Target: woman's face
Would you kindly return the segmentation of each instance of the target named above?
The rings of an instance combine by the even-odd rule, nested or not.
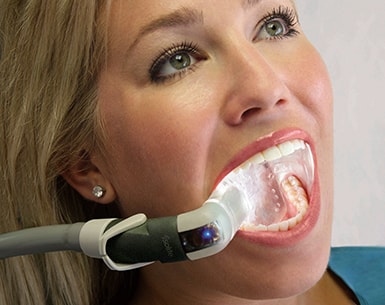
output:
[[[99,109],[107,137],[106,150],[103,154],[95,154],[92,160],[114,188],[123,217],[142,212],[149,217],[174,215],[200,207],[210,194],[218,178],[259,152],[278,144],[299,138],[311,144],[314,159],[318,161],[315,170],[316,176],[312,191],[307,187],[309,206],[305,218],[290,230],[281,232],[262,232],[246,231],[239,232],[229,246],[219,254],[202,260],[172,264],[154,264],[142,270],[146,290],[175,296],[182,290],[181,298],[206,297],[215,290],[217,296],[229,295],[251,299],[285,297],[299,293],[313,285],[323,273],[328,259],[332,202],[332,94],[326,70],[318,54],[302,33],[292,0],[222,0],[218,1],[190,0],[139,1],[115,0],[112,4],[109,22],[109,54],[99,80]]]

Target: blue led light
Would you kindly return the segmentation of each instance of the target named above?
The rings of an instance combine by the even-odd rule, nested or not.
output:
[[[182,244],[184,248],[186,253],[197,251],[204,248],[209,247],[215,244],[220,241],[221,237],[220,232],[216,223],[210,223],[206,225],[199,228],[183,232],[180,232],[179,236],[180,236]]]
[[[207,241],[212,240],[213,238],[216,234],[215,230],[213,228],[207,227],[209,228],[205,228],[202,232],[202,238]]]

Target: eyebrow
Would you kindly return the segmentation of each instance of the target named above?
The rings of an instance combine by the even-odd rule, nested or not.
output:
[[[135,47],[135,46],[143,36],[147,35],[158,30],[168,28],[180,26],[187,26],[195,24],[203,24],[204,22],[203,12],[195,9],[186,7],[183,7],[170,13],[161,16],[153,20],[149,23],[143,26],[139,31],[134,41],[129,48],[129,50]],[[244,10],[246,10],[259,4],[265,0],[242,0],[241,5]],[[294,5],[294,0],[289,1]]]
[[[156,31],[161,29],[182,26],[187,26],[195,24],[204,24],[203,12],[195,9],[183,7],[168,14],[163,15],[153,20],[141,28],[130,48],[131,50],[135,46],[142,37]]]
[[[242,8],[246,10],[247,9],[251,7],[253,7],[260,3],[263,0],[243,0],[242,3]]]

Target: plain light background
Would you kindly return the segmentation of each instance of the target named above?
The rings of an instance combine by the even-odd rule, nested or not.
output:
[[[353,1],[348,0],[297,0],[298,9],[302,26],[306,34],[320,52],[328,67],[334,87],[335,107],[334,119],[335,125],[335,205],[333,245],[385,245],[385,84],[385,19],[383,15],[385,11],[385,2],[381,0]]]

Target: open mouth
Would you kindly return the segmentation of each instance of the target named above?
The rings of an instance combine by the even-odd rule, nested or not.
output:
[[[315,164],[309,144],[302,140],[294,139],[271,147],[253,156],[237,167],[224,177],[218,185],[217,189],[234,186],[242,190],[247,200],[249,207],[249,212],[240,229],[246,231],[287,231],[291,229],[301,222],[307,211],[309,204],[309,197],[311,193],[314,179],[314,170]]]

